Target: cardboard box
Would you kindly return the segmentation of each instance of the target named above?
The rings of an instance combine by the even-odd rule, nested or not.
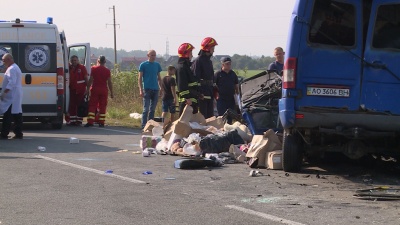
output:
[[[191,122],[196,122],[202,125],[206,125],[206,120],[204,116],[199,112],[197,113],[192,115],[192,117],[190,121]]]
[[[158,143],[159,142],[163,139],[162,138],[161,136],[154,136],[142,135],[141,141],[140,142],[140,146],[142,149],[142,150],[146,148],[155,148]]]
[[[148,120],[143,130],[145,132],[149,131],[151,132],[153,128],[157,126],[161,126],[161,124],[153,120],[149,120],[149,122]]]
[[[268,153],[267,162],[266,162],[268,170],[269,169],[277,170],[281,170],[283,169],[282,162],[282,150],[277,150]]]
[[[164,138],[167,140],[169,140],[171,136],[171,134],[174,132],[172,130],[168,130],[168,131],[164,133]]]
[[[189,136],[192,132],[192,128],[186,123],[179,121],[178,120],[174,127],[173,132],[175,132],[175,133],[184,137],[185,137]]]
[[[222,117],[217,117],[213,116],[215,117],[211,117],[207,119],[206,120],[206,125],[209,126],[214,126],[215,128],[220,129],[224,127],[224,123],[223,122]]]

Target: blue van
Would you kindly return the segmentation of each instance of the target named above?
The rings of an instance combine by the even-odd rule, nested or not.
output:
[[[400,150],[400,64],[400,0],[297,0],[292,14],[284,65],[282,97],[279,101],[279,116],[284,129],[283,146],[283,170],[288,171],[299,171],[303,154],[315,151],[331,151],[342,152],[354,160],[369,154],[399,156]]]

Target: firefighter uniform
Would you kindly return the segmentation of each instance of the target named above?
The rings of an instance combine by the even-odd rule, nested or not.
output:
[[[199,86],[198,80],[191,70],[191,63],[189,58],[179,58],[176,70],[176,76],[177,84],[179,92],[179,114],[181,115],[186,105],[186,99],[190,99],[192,103],[193,110],[193,114],[198,113],[198,99],[200,94],[198,90]]]
[[[111,73],[109,69],[102,65],[93,66],[91,70],[91,79],[93,81],[90,92],[89,109],[87,120],[88,123],[87,126],[92,126],[95,120],[97,107],[99,110],[99,118],[98,122],[99,126],[104,126],[106,115],[106,111],[108,96],[108,80],[111,76]]]
[[[67,125],[78,125],[82,124],[83,117],[77,117],[78,106],[82,104],[84,100],[84,96],[87,84],[87,78],[88,74],[86,68],[82,64],[77,64],[74,68],[71,64],[69,67],[70,75],[70,81],[69,85],[70,93],[70,98],[68,113],[65,118]]]
[[[209,118],[214,116],[213,91],[213,84],[214,72],[213,65],[211,59],[211,55],[207,55],[203,50],[197,58],[192,65],[192,69],[194,74],[199,80],[200,88],[200,93],[205,97],[199,100],[199,109],[205,118]]]

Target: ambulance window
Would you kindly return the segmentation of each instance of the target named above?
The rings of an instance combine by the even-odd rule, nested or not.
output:
[[[354,5],[346,3],[334,1],[320,0],[316,0],[315,3],[311,19],[311,22],[309,32],[309,42],[319,44],[330,45],[337,46],[335,45],[351,46],[355,45],[355,9]]]
[[[78,57],[80,64],[85,65],[86,55],[86,47],[84,46],[73,46],[69,48],[69,58],[74,55],[76,55]]]
[[[400,4],[392,4],[388,5],[383,5],[378,8],[378,10],[374,27],[373,42],[373,47],[376,48],[400,49]]]
[[[11,46],[7,45],[0,45],[0,59],[2,58],[4,54],[9,53],[11,53],[13,55]],[[4,68],[4,62],[3,64],[2,60],[0,60],[0,70],[1,72]]]
[[[20,44],[20,49],[22,49],[24,58],[19,60],[21,60],[24,62],[22,68],[21,68],[23,72],[41,72],[45,73],[56,72],[56,56],[55,45],[51,44],[22,44],[22,47]]]

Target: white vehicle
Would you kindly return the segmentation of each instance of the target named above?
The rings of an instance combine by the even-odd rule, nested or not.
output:
[[[59,32],[57,27],[53,22],[52,18],[48,18],[46,23],[37,23],[34,21],[24,21],[17,19],[14,21],[0,21],[0,58],[6,53],[12,53],[15,63],[19,66],[22,72],[23,99],[22,104],[24,122],[34,122],[51,123],[52,127],[56,129],[62,128],[64,114],[68,110],[69,96],[69,56],[74,54],[78,56],[82,64],[86,66],[88,73],[90,74],[90,43],[70,45],[68,48],[64,32]],[[5,69],[3,64],[0,60],[0,83],[3,81]]]

